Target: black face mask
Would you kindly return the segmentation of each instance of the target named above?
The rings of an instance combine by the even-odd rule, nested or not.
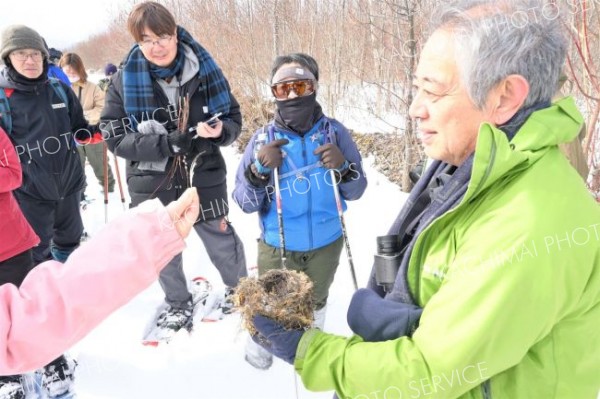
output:
[[[280,100],[276,100],[277,109],[276,118],[277,122],[299,134],[303,134],[309,131],[320,116],[322,114],[320,106],[316,103],[316,93],[312,93],[311,95],[299,97],[292,99],[282,101]],[[318,109],[319,112],[314,112]],[[319,114],[316,119],[317,114]]]

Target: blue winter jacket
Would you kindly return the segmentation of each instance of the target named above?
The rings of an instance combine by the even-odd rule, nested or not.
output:
[[[49,64],[47,75],[48,77],[52,77],[58,79],[63,82],[70,87],[72,86],[67,76],[60,67],[57,66],[53,64]]]
[[[245,176],[248,166],[255,161],[254,150],[258,133],[268,131],[270,126],[273,131],[274,139],[288,139],[289,143],[281,147],[285,156],[279,171],[285,242],[286,249],[293,251],[310,251],[326,246],[340,237],[342,233],[333,188],[331,172],[320,164],[320,156],[312,154],[316,148],[328,142],[328,137],[333,136],[336,144],[350,164],[352,178],[342,182],[336,174],[343,209],[346,209],[345,200],[354,200],[360,198],[366,188],[367,182],[361,163],[362,159],[355,144],[346,128],[336,120],[323,117],[303,137],[273,124],[257,130],[249,141],[237,172],[233,199],[245,213],[259,212],[259,221],[261,229],[261,238],[270,246],[279,247],[279,228],[275,201],[274,176],[266,187],[257,187],[251,184]]]

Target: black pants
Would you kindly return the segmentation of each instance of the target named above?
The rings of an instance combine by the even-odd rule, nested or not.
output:
[[[33,264],[32,250],[29,249],[10,258],[0,262],[0,285],[7,284],[12,284],[18,287],[20,286],[28,272],[33,268],[34,262]],[[9,381],[10,378],[16,376],[7,376]],[[4,379],[1,376],[0,379]]]
[[[27,274],[33,268],[34,264],[32,256],[32,250],[30,249],[15,256],[0,262],[0,285],[8,283],[11,283],[18,287],[19,287]]]
[[[35,265],[52,258],[50,249],[51,245],[63,253],[70,253],[79,245],[80,239],[83,232],[83,224],[79,208],[80,196],[80,191],[70,195],[60,200],[54,201],[38,200],[22,194],[17,190],[15,196],[25,217],[33,229],[40,239],[40,244],[33,248],[33,258]]]

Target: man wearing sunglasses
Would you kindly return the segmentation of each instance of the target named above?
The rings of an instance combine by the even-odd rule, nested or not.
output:
[[[259,274],[281,267],[280,248],[283,240],[287,268],[305,272],[314,283],[315,325],[323,329],[328,292],[338,265],[343,243],[343,237],[337,209],[334,189],[339,191],[342,201],[359,199],[368,185],[361,167],[361,157],[347,129],[337,121],[326,117],[316,99],[319,73],[316,61],[308,55],[296,53],[276,58],[272,70],[271,89],[276,101],[275,121],[257,131],[250,140],[238,169],[233,197],[245,213],[259,212],[261,238],[258,243],[258,262]],[[246,349],[246,360],[256,368],[268,369],[272,362],[272,356],[249,339]],[[274,169],[278,169],[283,221],[282,237],[275,204]]]

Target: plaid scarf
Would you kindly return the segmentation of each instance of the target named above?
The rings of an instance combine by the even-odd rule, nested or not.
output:
[[[184,53],[183,44],[189,46],[198,58],[200,66],[198,74],[199,78],[206,82],[208,94],[208,107],[209,113],[214,114],[218,112],[228,115],[230,108],[230,98],[228,84],[221,70],[207,51],[182,27],[178,25],[177,29],[178,47],[178,54],[174,63],[166,68],[161,68],[149,62],[144,56],[138,44],[134,45],[127,56],[123,70],[123,88],[124,106],[126,113],[132,117],[134,121],[142,121],[144,114],[148,115],[157,108],[156,102],[153,90],[153,79],[173,76],[179,72],[183,66],[184,60]]]
[[[149,63],[150,67],[150,74],[153,79],[165,79],[181,74],[185,61],[185,50],[183,44],[178,40],[177,48],[177,52],[176,56],[174,60],[170,65],[166,67],[162,67],[155,64]]]

